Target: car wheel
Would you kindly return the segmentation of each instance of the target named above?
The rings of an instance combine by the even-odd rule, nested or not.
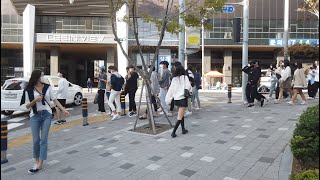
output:
[[[2,113],[2,114],[7,116],[12,115],[14,111],[9,111],[5,110],[0,112]]]
[[[263,86],[259,88],[259,92],[262,93],[268,93],[269,90],[268,89],[266,86]]]
[[[82,104],[82,99],[83,97],[81,93],[76,93],[75,97],[74,98],[74,104],[78,106]]]

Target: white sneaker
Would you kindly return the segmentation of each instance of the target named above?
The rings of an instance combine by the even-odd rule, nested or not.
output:
[[[275,104],[280,104],[282,102],[280,100],[276,99],[274,101]]]
[[[164,112],[162,111],[158,114],[163,115],[164,115]]]
[[[312,100],[316,98],[311,97],[307,97],[308,100]]]
[[[108,112],[107,115],[109,116],[113,116],[112,112]]]
[[[300,104],[302,105],[306,105],[309,104],[305,101],[304,101]]]
[[[168,117],[172,117],[174,115],[172,113],[168,112],[167,115]]]
[[[111,119],[111,121],[120,119],[121,116],[119,114],[116,114],[112,116],[114,117]]]
[[[192,112],[190,111],[186,111],[185,113],[185,117],[192,115]]]
[[[287,103],[291,105],[295,105],[294,102],[290,101],[288,102]]]
[[[196,110],[200,110],[200,108],[198,107],[196,108],[194,109]]]

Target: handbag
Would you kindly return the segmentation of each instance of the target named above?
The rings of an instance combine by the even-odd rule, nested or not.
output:
[[[98,98],[99,94],[97,93],[96,93],[93,103],[96,104],[98,104]]]
[[[184,82],[184,96],[186,98],[191,98],[192,96],[189,90],[185,88],[187,87],[185,87],[186,85]],[[185,81],[185,75],[184,77],[184,81]]]

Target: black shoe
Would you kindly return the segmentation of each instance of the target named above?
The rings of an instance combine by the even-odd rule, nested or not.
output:
[[[174,133],[171,134],[172,138],[174,138],[178,136]]]
[[[246,107],[251,108],[249,107],[254,107],[254,104],[250,104]]]
[[[265,98],[261,99],[261,107],[263,107],[265,99],[263,99]]]
[[[66,120],[61,120],[60,123],[63,124],[67,122]]]
[[[28,172],[32,174],[40,172],[42,169],[43,168],[31,168],[33,169],[29,169]]]
[[[178,128],[182,120],[181,121],[179,120],[178,119],[173,130],[172,134],[171,135],[174,139],[176,136],[177,138],[176,131]]]
[[[54,123],[55,124],[60,125],[61,124],[61,120],[60,122],[59,120]]]
[[[189,131],[187,129],[183,129],[182,132],[182,134],[187,134]]]

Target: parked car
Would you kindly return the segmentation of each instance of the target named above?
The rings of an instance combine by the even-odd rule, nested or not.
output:
[[[258,92],[261,93],[269,93],[271,88],[271,83],[270,79],[271,73],[269,73],[267,69],[263,69],[265,70],[261,70],[261,75],[260,86],[258,88]]]
[[[20,105],[20,101],[23,93],[23,91],[27,85],[30,77],[26,77],[22,78],[15,78],[7,80],[6,80],[1,89],[1,113],[5,115],[10,115],[15,111],[21,111]],[[67,94],[66,104],[72,104],[72,103],[78,106],[82,104],[82,97],[83,99],[82,89],[80,86],[70,83],[69,82],[68,96]],[[54,93],[56,93],[58,89],[58,82],[60,78],[61,77],[53,76],[44,76],[46,81],[45,83],[49,84],[52,86]],[[53,107],[54,107],[53,102],[51,102],[52,106]]]

